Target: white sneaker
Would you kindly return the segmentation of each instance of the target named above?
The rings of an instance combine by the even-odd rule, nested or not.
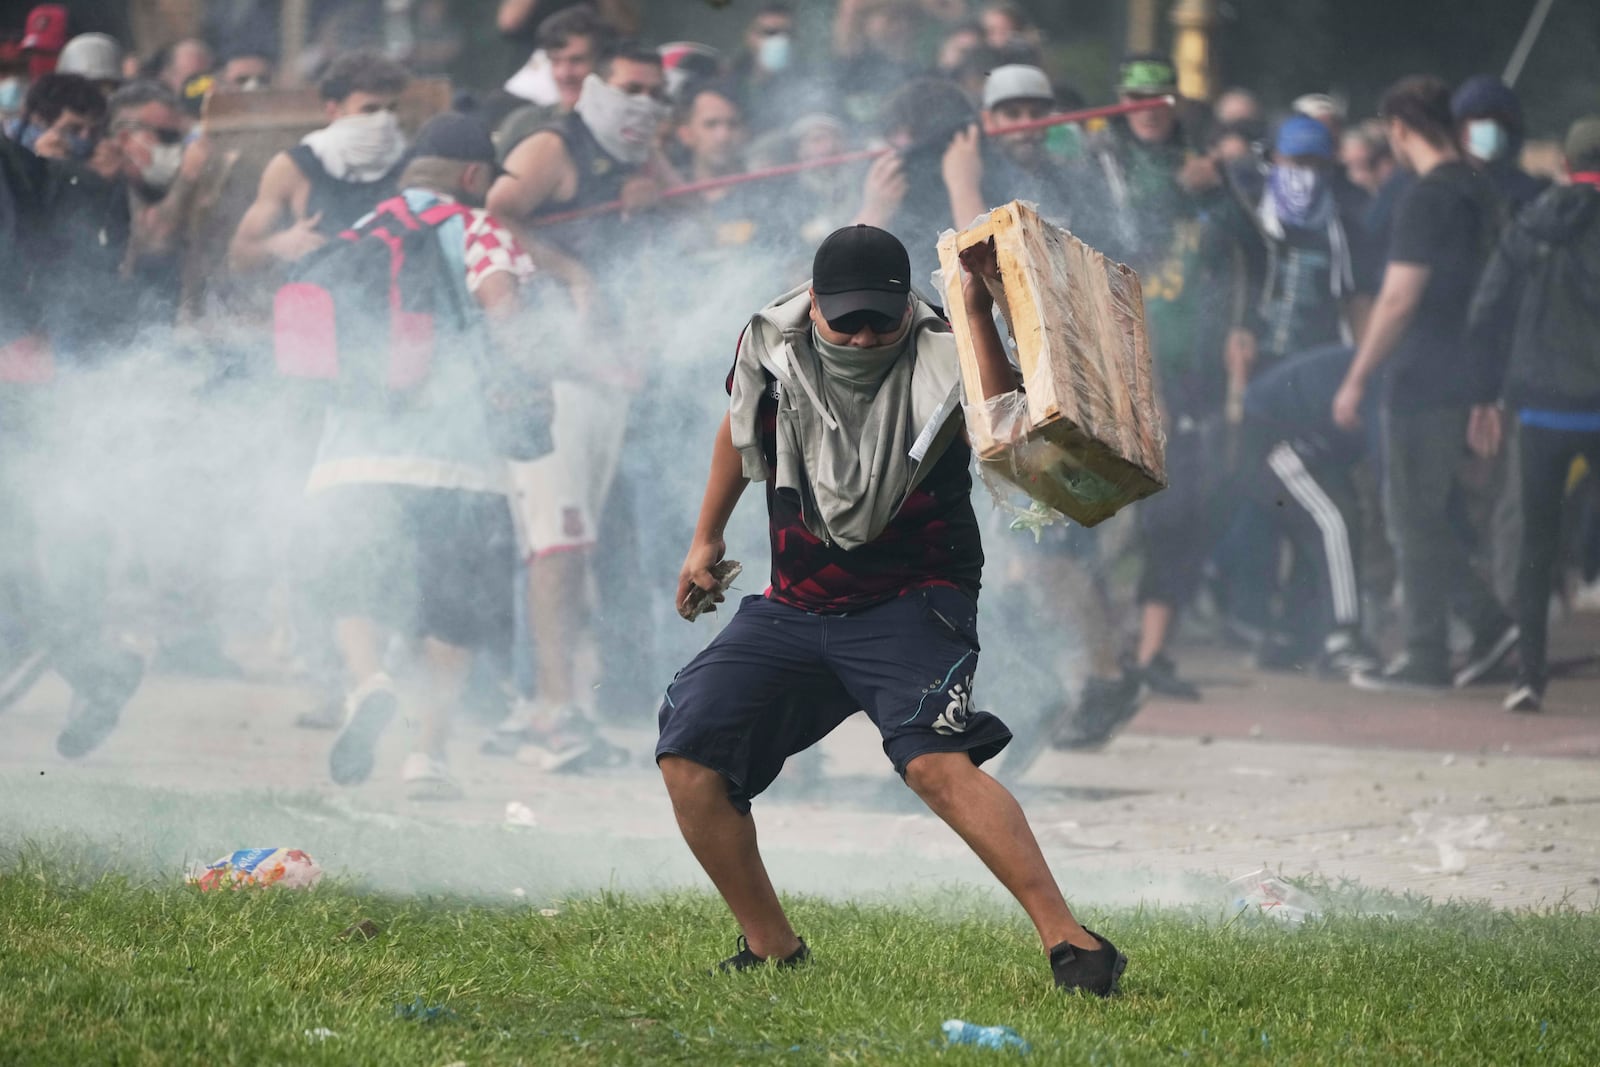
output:
[[[448,768],[444,762],[419,751],[408,754],[402,766],[401,777],[406,786],[409,799],[421,801],[447,801],[461,799],[464,794],[462,787],[450,774]]]

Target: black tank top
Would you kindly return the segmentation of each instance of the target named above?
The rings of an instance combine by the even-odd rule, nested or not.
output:
[[[329,174],[308,145],[300,144],[289,150],[289,156],[311,185],[306,206],[307,217],[322,215],[315,230],[324,236],[335,237],[371,211],[377,204],[395,195],[399,165],[382,178],[367,182],[355,182],[338,179]]]
[[[562,139],[577,174],[577,192],[572,199],[559,203],[546,203],[533,213],[533,219],[579,210],[620,199],[623,185],[638,172],[638,167],[619,161],[604,150],[588,127],[576,113],[571,113],[544,128]],[[620,212],[613,212],[571,222],[554,224],[548,229],[549,235],[590,270],[601,270],[610,258],[620,253]]]

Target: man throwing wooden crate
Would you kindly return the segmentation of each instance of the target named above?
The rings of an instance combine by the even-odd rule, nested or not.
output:
[[[966,841],[1029,914],[1047,951],[1056,985],[1107,996],[1115,990],[1127,957],[1074,919],[1017,801],[977,765],[1001,752],[1011,735],[1001,720],[973,705],[973,680],[979,656],[976,602],[983,560],[960,408],[962,365],[951,329],[934,309],[911,294],[908,253],[895,237],[871,226],[835,231],[816,252],[811,283],[779,298],[754,316],[741,339],[729,382],[730,410],[719,428],[697,531],[679,578],[678,601],[686,617],[722,594],[723,531],[748,481],[766,481],[773,563],[772,585],[765,595],[745,597],[734,620],[671,683],[663,700],[656,756],[686,842],[729,906],[742,931],[738,952],[719,965],[722,972],[805,963],[809,950],[790,925],[760,857],[750,806],[792,756],[819,741],[853,713],[864,709],[882,733],[884,751],[909,786]],[[981,241],[961,255],[969,273],[959,292],[971,328],[968,388],[985,400],[1014,392],[1019,383],[994,324],[990,286],[999,282],[993,244]]]

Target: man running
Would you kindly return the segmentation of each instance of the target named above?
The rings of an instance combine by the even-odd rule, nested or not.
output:
[[[766,480],[773,564],[771,589],[744,600],[734,620],[672,681],[662,705],[656,756],[686,841],[743,930],[738,953],[720,964],[721,972],[804,963],[809,950],[790,925],[759,855],[750,801],[773,782],[787,758],[815,744],[856,711],[864,709],[881,731],[885,753],[910,787],[966,841],[1029,914],[1046,948],[1057,986],[1108,996],[1114,991],[1127,958],[1074,919],[1015,798],[977,765],[1001,752],[1011,735],[999,719],[972,706],[973,680],[979,654],[975,605],[984,558],[971,496],[970,459],[957,403],[960,385],[955,340],[937,311],[909,294],[909,253],[889,232],[858,224],[832,233],[815,254],[812,282],[762,308],[745,330],[728,384],[731,409],[719,428],[697,530],[678,582],[680,612],[693,616],[693,596],[721,601],[713,569],[724,557],[723,531],[748,481]],[[998,276],[992,245],[968,253],[965,298],[974,323],[982,389],[987,398],[1014,391],[1018,382],[993,324],[992,297],[981,278]]]

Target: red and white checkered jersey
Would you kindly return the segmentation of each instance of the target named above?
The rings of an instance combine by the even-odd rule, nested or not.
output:
[[[475,293],[485,278],[500,272],[510,272],[519,284],[527,281],[535,272],[533,261],[525,249],[510,231],[485,210],[469,208],[469,215],[465,222],[465,248],[464,253],[468,290]]]

